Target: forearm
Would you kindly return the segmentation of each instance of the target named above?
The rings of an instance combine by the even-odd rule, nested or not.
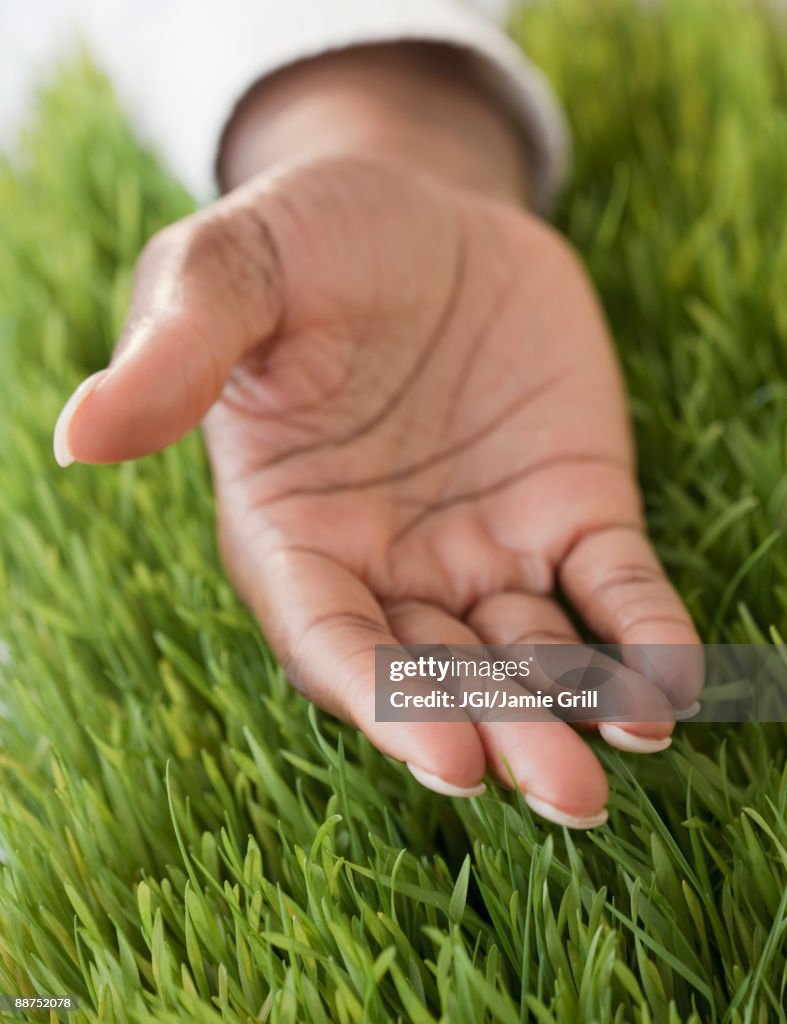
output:
[[[263,80],[241,103],[223,136],[218,172],[223,188],[229,191],[256,174],[279,163],[336,155],[375,155],[400,162],[410,167],[509,201],[526,202],[528,194],[527,146],[504,109],[475,76],[470,62],[456,49],[432,44],[406,43],[353,48],[299,63]]]

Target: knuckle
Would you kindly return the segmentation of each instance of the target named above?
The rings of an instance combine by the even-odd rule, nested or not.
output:
[[[232,249],[232,244],[230,227],[224,218],[217,215],[211,210],[205,214],[199,215],[190,223],[184,221],[184,227],[189,224],[183,242],[183,266],[185,271],[202,271],[229,261]]]
[[[597,585],[597,591],[624,591],[635,587],[638,591],[655,588],[660,589],[667,583],[662,569],[656,564],[633,563],[614,566],[604,573]]]
[[[228,211],[211,211],[210,216],[199,218],[191,225],[183,255],[185,272],[211,273],[217,275],[237,297],[245,300],[262,292],[268,297],[280,290],[281,267],[278,250],[268,218],[253,206],[246,206]]]
[[[224,207],[219,203],[207,210],[194,214],[163,229],[151,237],[142,250],[138,262],[138,273],[151,278],[166,266],[174,269],[185,279],[207,280],[214,286],[227,291],[231,300],[247,303],[263,301],[266,310],[278,309],[282,292],[282,273],[279,252],[268,217],[251,203]]]
[[[142,249],[138,259],[138,267],[152,270],[159,266],[162,260],[170,255],[177,243],[177,238],[182,222],[170,225],[160,230],[148,239]]]

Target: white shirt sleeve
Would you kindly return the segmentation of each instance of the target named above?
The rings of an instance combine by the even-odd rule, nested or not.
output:
[[[501,27],[508,8],[508,0],[74,0],[77,25],[99,63],[111,77],[141,136],[160,151],[170,168],[200,200],[215,194],[214,168],[219,138],[237,102],[258,79],[296,61],[333,50],[368,43],[411,40],[442,42],[464,48],[475,60],[486,81],[521,125],[532,155],[533,196],[536,207],[546,211],[565,176],[569,159],[568,136],[560,107],[542,73],[530,63]],[[43,0],[31,0],[33,8]]]

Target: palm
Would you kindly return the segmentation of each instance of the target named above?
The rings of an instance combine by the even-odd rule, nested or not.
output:
[[[374,251],[352,257],[357,279],[346,281],[333,253],[324,254],[329,283],[314,308],[301,309],[273,348],[239,366],[208,421],[208,437],[231,549],[238,546],[247,565],[249,548],[258,545],[330,559],[364,581],[384,610],[405,600],[425,601],[463,617],[483,596],[501,591],[548,592],[562,552],[579,530],[637,518],[636,505],[621,517],[619,495],[630,498],[631,458],[619,380],[599,313],[566,248],[541,226],[483,204],[447,203],[427,220],[408,194],[400,198],[409,218],[380,226],[368,223],[374,213],[357,201],[358,181],[354,181],[355,216],[366,225],[365,244]],[[401,267],[387,261],[382,290],[377,271],[387,252],[401,253]],[[309,588],[320,569],[303,566],[303,582]],[[369,302],[348,311],[357,295]],[[356,224],[344,227],[351,240]]]
[[[574,638],[570,623],[549,596],[559,579],[589,623],[619,642],[642,640],[642,623],[658,617],[665,633],[691,633],[686,617],[658,571],[643,536],[621,385],[604,323],[586,281],[565,244],[539,223],[502,207],[373,168],[352,166],[325,185],[319,176],[300,181],[300,206],[278,225],[289,252],[289,267],[303,264],[309,287],[284,277],[285,311],[275,341],[239,363],[205,424],[217,492],[222,548],[231,572],[299,686],[325,707],[360,725],[381,748],[401,757],[398,740],[373,717],[373,647],[378,642],[439,643]],[[522,743],[520,729],[505,737],[481,726],[485,757],[499,770]],[[633,614],[607,629],[605,619],[631,586],[642,588]],[[428,739],[411,726],[419,744],[446,745],[433,725]],[[625,554],[615,567],[602,554],[610,545]],[[315,251],[300,234],[304,223],[322,247]]]

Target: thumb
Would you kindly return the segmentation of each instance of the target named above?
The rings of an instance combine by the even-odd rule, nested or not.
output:
[[[129,317],[109,367],[89,377],[72,395],[58,418],[54,435],[54,455],[62,467],[76,460],[89,463],[107,463],[136,458],[164,448],[197,426],[217,399],[237,360],[276,333],[283,309],[281,265],[268,214],[273,214],[273,196],[244,196],[236,193],[159,233],[147,245],[138,262]]]

